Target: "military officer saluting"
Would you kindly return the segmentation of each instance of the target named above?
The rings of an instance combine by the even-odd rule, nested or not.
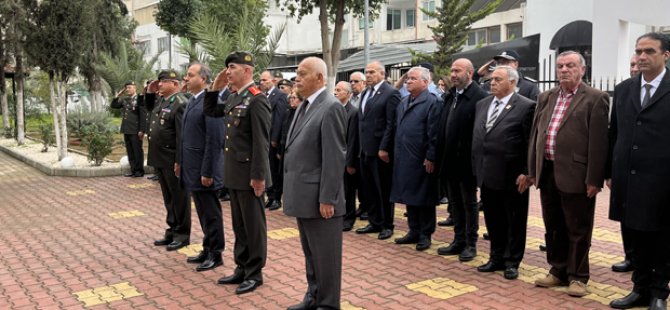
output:
[[[155,246],[167,246],[167,251],[174,251],[189,244],[190,240],[191,220],[190,195],[185,189],[181,188],[174,171],[174,167],[181,154],[177,149],[180,145],[178,140],[181,136],[182,124],[182,119],[188,99],[180,90],[180,76],[173,70],[164,70],[159,73],[158,80],[151,83],[148,87],[145,96],[145,103],[147,111],[151,113],[148,136],[149,144],[147,159],[148,165],[153,166],[160,185],[167,214],[166,218],[167,228],[162,239],[154,241]]]
[[[124,89],[120,91],[112,101],[110,108],[121,109],[122,117],[120,132],[124,134],[124,140],[131,171],[125,174],[126,177],[142,177],[144,174],[144,156],[142,146],[143,137],[146,130],[145,113],[144,107],[138,103],[138,97],[136,91],[136,86],[134,81],[125,82]]]
[[[266,263],[267,251],[267,229],[262,195],[266,188],[271,186],[269,159],[268,155],[271,113],[270,106],[267,98],[253,82],[254,61],[253,56],[245,52],[233,52],[226,58],[225,63],[227,68],[218,75],[213,84],[211,91],[206,94],[204,109],[205,115],[217,117],[225,116],[226,126],[224,153],[224,182],[229,190],[231,207],[232,221],[235,237],[234,256],[237,267],[232,275],[219,279],[218,284],[239,284],[236,293],[243,294],[254,290],[263,283],[262,270]],[[217,104],[218,93],[225,87],[226,76],[228,84],[239,91],[230,95],[224,104]]]

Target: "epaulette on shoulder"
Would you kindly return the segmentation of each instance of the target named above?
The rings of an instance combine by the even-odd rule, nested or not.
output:
[[[538,81],[534,79],[530,78],[526,76],[523,76],[523,79],[527,80],[534,83],[537,83]]]
[[[256,96],[262,93],[260,89],[256,86],[251,86],[248,89],[249,91],[252,95]]]

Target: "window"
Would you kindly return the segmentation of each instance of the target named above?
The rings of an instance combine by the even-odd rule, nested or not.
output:
[[[516,39],[523,37],[522,30],[522,23],[515,23],[513,24],[508,24],[507,27],[507,40],[511,40]]]
[[[435,12],[435,1],[433,0],[431,1],[422,1],[422,8],[426,11],[431,12]],[[433,18],[424,13],[423,16],[423,21],[428,21],[433,19]]]
[[[360,17],[362,18],[359,18],[359,29],[364,29],[364,17]],[[368,28],[373,28],[373,20],[371,19],[369,19],[368,24]]]
[[[165,36],[167,37],[158,38],[157,43],[157,52],[160,53],[169,49],[169,37]]]
[[[391,30],[400,29],[401,27],[401,10],[393,9],[388,8],[390,9],[387,9],[387,23],[386,30]]]
[[[501,42],[500,26],[494,26],[496,27],[483,28],[472,30],[468,32],[468,36],[467,45],[472,46],[484,45]]]
[[[501,42],[501,35],[500,26],[495,26],[497,27],[491,27],[487,29],[488,35],[488,42],[489,44]]]
[[[150,41],[149,40],[145,41],[135,42],[135,47],[146,55],[150,54],[151,50],[150,45]]]
[[[405,18],[406,23],[406,27],[409,28],[415,27],[415,24],[416,10],[412,9],[408,9],[407,11],[406,9],[406,20]]]

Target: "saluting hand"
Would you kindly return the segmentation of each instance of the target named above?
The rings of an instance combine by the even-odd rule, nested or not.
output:
[[[148,93],[156,93],[159,89],[159,82],[158,80],[154,80],[148,85],[147,90]]]
[[[117,91],[116,97],[120,97],[122,94],[123,96],[123,94],[125,90],[125,88],[123,89],[118,92]]]
[[[211,90],[216,91],[220,91],[224,89],[228,84],[227,69],[225,69],[218,73],[211,86]]]

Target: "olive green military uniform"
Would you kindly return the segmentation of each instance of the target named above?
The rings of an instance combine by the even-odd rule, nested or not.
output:
[[[144,155],[142,147],[142,141],[137,134],[140,132],[146,132],[145,111],[144,106],[138,103],[138,96],[136,95],[131,97],[127,96],[117,97],[112,100],[111,108],[121,109],[122,120],[120,132],[124,134],[124,138],[128,159],[131,169],[131,173],[137,176],[144,175]]]
[[[147,109],[151,109],[148,137],[149,145],[147,160],[148,165],[153,166],[160,185],[167,213],[166,220],[168,227],[165,232],[164,239],[174,241],[189,243],[190,239],[191,223],[190,194],[181,188],[174,172],[174,166],[181,153],[177,149],[180,144],[178,140],[181,136],[182,119],[188,99],[181,93],[174,94],[168,98],[158,97],[153,93],[146,93],[145,100]]]
[[[262,282],[262,275],[261,271],[265,264],[267,255],[267,230],[263,199],[255,195],[250,185],[251,179],[265,180],[267,189],[271,184],[271,179],[268,154],[269,148],[269,137],[271,113],[267,97],[252,83],[238,92],[230,95],[224,104],[217,104],[218,92],[207,92],[205,99],[204,111],[206,115],[217,117],[225,117],[224,178],[224,184],[229,190],[231,198],[231,209],[233,229],[236,237],[234,250],[235,262],[237,266],[234,274],[243,275],[245,280],[254,280]]]

